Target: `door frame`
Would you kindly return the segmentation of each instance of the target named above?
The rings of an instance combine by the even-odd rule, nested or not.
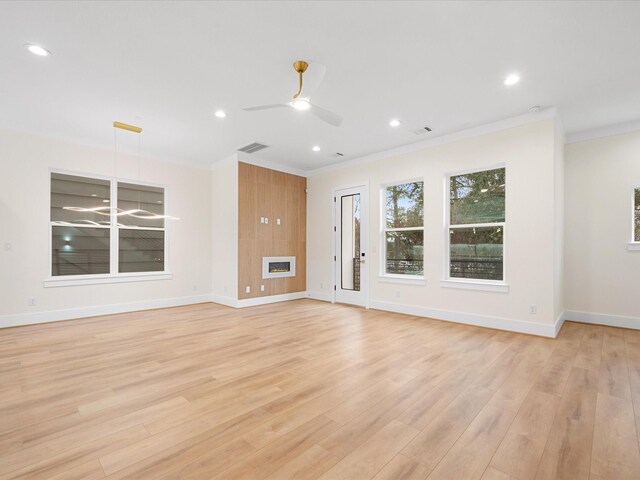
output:
[[[349,189],[356,189],[360,188],[362,192],[361,207],[362,211],[361,216],[362,221],[360,233],[361,243],[361,251],[365,253],[364,273],[361,268],[361,293],[364,299],[363,308],[370,309],[369,288],[369,270],[371,258],[369,246],[369,238],[370,228],[369,221],[371,217],[369,212],[370,204],[369,200],[370,192],[369,181],[362,181],[344,185],[333,187],[331,192],[332,218],[332,256],[331,260],[332,280],[332,287],[331,302],[336,304],[337,290],[337,254],[338,250],[337,245],[338,240],[337,231],[337,191]]]

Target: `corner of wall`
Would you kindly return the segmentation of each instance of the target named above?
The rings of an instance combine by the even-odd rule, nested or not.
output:
[[[564,311],[564,286],[565,280],[564,276],[565,224],[564,220],[565,212],[565,164],[564,160],[565,140],[565,132],[560,117],[556,116],[555,122],[554,141],[554,255],[554,289],[553,293],[554,297],[554,313],[556,318],[562,318]]]
[[[237,238],[238,226],[238,158],[236,154],[212,164],[211,168],[212,236],[211,247],[212,297],[237,301],[237,276],[238,254]],[[217,302],[226,304],[223,300]]]

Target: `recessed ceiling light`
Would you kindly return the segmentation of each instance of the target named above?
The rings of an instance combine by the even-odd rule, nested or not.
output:
[[[319,146],[316,146],[312,147],[312,149],[314,152],[318,152],[320,151],[320,147]]]
[[[511,86],[517,84],[520,80],[520,76],[517,74],[511,74],[506,77],[504,81],[504,85],[509,86]]]
[[[392,127],[396,127],[400,125],[400,121],[397,119],[392,119],[389,124]]]
[[[222,110],[218,110],[213,114],[218,118],[225,118],[227,116],[225,112]]]
[[[541,105],[532,105],[528,110],[529,112],[534,113],[539,111],[543,108],[542,107]]]
[[[103,203],[108,203],[111,201],[107,199],[105,199],[104,198]]]
[[[45,57],[51,55],[51,52],[40,46],[31,44],[26,44],[27,49],[32,53],[36,55]]]

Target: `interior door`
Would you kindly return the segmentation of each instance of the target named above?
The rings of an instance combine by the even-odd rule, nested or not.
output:
[[[365,186],[337,190],[334,195],[335,217],[335,255],[334,259],[335,273],[335,302],[367,306],[367,227],[366,223],[367,215],[367,191]]]

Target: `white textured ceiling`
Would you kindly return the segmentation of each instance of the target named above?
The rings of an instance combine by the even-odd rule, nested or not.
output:
[[[527,112],[533,103],[557,107],[568,133],[640,119],[640,2],[281,2],[0,2],[0,126],[113,148],[113,119],[143,126],[143,155],[206,165],[232,154],[237,148],[256,140],[271,147],[259,153],[262,158],[300,169],[315,169],[340,161],[329,154],[344,152],[344,160],[426,139],[410,132],[427,124],[435,136]],[[311,101],[345,116],[340,128],[329,126],[311,115],[286,109],[248,113],[242,107],[286,101],[296,90],[296,77],[290,64],[297,59],[321,62],[328,68],[325,80]],[[22,46],[26,43],[40,44],[54,53],[50,58],[35,57]],[[519,72],[523,80],[516,87],[504,88],[501,80],[511,72]],[[395,130],[387,125],[393,116],[404,122]],[[220,107],[229,115],[222,121],[212,115]],[[311,152],[312,145],[320,145],[321,153]]]

